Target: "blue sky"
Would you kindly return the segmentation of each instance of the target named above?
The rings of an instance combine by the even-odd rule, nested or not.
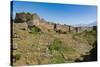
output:
[[[42,18],[43,18],[48,21],[56,23],[65,24],[71,25],[80,24],[87,24],[97,21],[97,7],[95,6],[81,5],[64,4],[48,3],[33,2],[18,1],[13,1],[13,17],[15,17],[16,12],[25,12],[36,13]]]

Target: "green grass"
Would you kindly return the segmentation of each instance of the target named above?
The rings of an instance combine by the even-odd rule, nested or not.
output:
[[[61,51],[64,53],[70,53],[75,51],[76,50],[70,47],[63,47]]]
[[[64,57],[61,55],[59,51],[55,51],[51,54],[54,56],[50,59],[50,63],[54,64],[59,63],[64,63],[65,61]]]
[[[51,45],[50,44],[49,49],[50,51],[55,50],[59,51],[60,50],[62,46],[61,47],[62,43],[60,40],[56,39],[55,39]]]
[[[32,34],[36,34],[41,31],[40,30],[40,29],[36,27],[32,27],[34,28],[30,28]]]
[[[21,54],[15,54],[14,56],[16,60],[16,61],[20,60],[21,56]]]
[[[55,39],[51,45],[50,44],[49,49],[51,53],[53,56],[51,60],[50,59],[50,63],[55,63],[53,64],[58,63],[64,63],[65,61],[64,55],[62,54],[74,54],[75,50],[73,48],[64,46],[63,41],[62,43],[59,39]]]
[[[95,42],[97,38],[97,34],[96,31],[92,30],[90,31],[84,31],[80,33],[77,33],[73,34],[72,38],[76,40],[77,40],[77,37],[82,38],[85,40],[91,45]]]
[[[87,40],[90,45],[91,45],[95,42],[97,38],[97,34],[96,31],[88,31],[84,32],[84,33],[83,37]]]
[[[66,52],[66,53],[75,51],[73,48],[64,46],[64,45],[59,39],[55,39],[51,45],[50,43],[49,49],[51,52],[52,54],[53,51]]]
[[[50,43],[49,49],[51,53],[53,56],[51,60],[50,59],[50,63],[54,63],[52,64],[59,63],[64,63],[65,61],[61,53],[60,52],[62,49],[62,44],[63,44],[59,39],[55,39],[51,45]]]

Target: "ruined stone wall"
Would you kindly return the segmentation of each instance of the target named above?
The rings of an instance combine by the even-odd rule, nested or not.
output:
[[[38,25],[40,22],[40,17],[36,14],[27,13],[21,12],[23,13],[16,13],[15,21],[13,22],[20,23],[27,23],[29,25],[27,26],[31,26]]]
[[[47,32],[48,31],[52,31],[54,26],[53,24],[50,24],[46,22],[40,22],[38,26],[41,30],[45,32],[46,31]]]
[[[21,12],[23,13],[16,13],[15,21],[13,22],[20,23],[16,25],[18,26],[19,24],[19,28],[22,27],[22,28],[27,27],[32,27],[36,26],[42,30],[42,31],[46,31],[50,30],[63,32],[67,33],[72,32],[81,32],[87,30],[88,31],[92,29],[93,28],[83,27],[73,27],[68,25],[64,25],[52,23],[50,23],[46,21],[42,18],[42,19],[36,14],[27,13]],[[25,24],[22,24],[23,23]]]
[[[74,27],[73,27],[69,25],[63,25],[57,24],[56,26],[56,30],[59,30],[66,33],[74,32]]]
[[[70,29],[66,26],[62,25],[57,25],[57,30],[61,30],[65,32],[68,32],[69,30]]]
[[[17,23],[21,23],[26,22],[26,15],[23,13],[16,13],[15,22]]]
[[[34,24],[34,25],[38,26],[41,21],[40,17],[36,14],[33,14],[32,18],[34,18],[32,20]]]
[[[22,30],[28,30],[28,26],[27,23],[14,23],[13,25],[17,28],[21,29]]]
[[[75,27],[75,31],[78,32],[89,31],[93,30],[92,29],[92,27]]]

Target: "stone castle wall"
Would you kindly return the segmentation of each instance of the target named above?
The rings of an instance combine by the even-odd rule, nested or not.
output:
[[[39,27],[39,28],[43,30],[41,31],[45,31],[52,30],[59,31],[67,33],[70,32],[81,32],[87,30],[91,30],[91,28],[83,27],[73,27],[68,25],[64,25],[52,23],[48,23],[48,22],[40,18],[37,14],[23,13],[16,13],[15,22],[15,23],[27,23],[28,27],[34,27],[34,25]],[[20,25],[21,24],[19,24],[19,25]],[[24,24],[24,25],[25,25],[26,24]]]

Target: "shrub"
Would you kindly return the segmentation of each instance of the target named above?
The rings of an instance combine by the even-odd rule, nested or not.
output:
[[[21,56],[20,54],[16,54],[16,60],[19,60]]]
[[[50,43],[49,49],[50,51],[54,50],[58,50],[57,51],[61,49],[61,46],[62,42],[60,40],[56,39],[55,39],[51,45]]]
[[[35,26],[35,27],[30,28],[32,34],[33,32],[33,34],[36,33],[40,32],[40,29],[39,28]]]
[[[13,57],[13,58],[15,61],[20,60],[21,56],[20,54],[15,54]]]
[[[51,32],[50,28],[49,30],[48,28],[48,32]]]
[[[52,44],[49,45],[49,49],[51,53],[53,56],[51,60],[50,59],[50,63],[64,63],[66,61],[64,55],[62,54],[73,54],[75,51],[76,50],[70,47],[67,47],[63,45],[62,41],[58,40],[60,39],[55,39]]]

